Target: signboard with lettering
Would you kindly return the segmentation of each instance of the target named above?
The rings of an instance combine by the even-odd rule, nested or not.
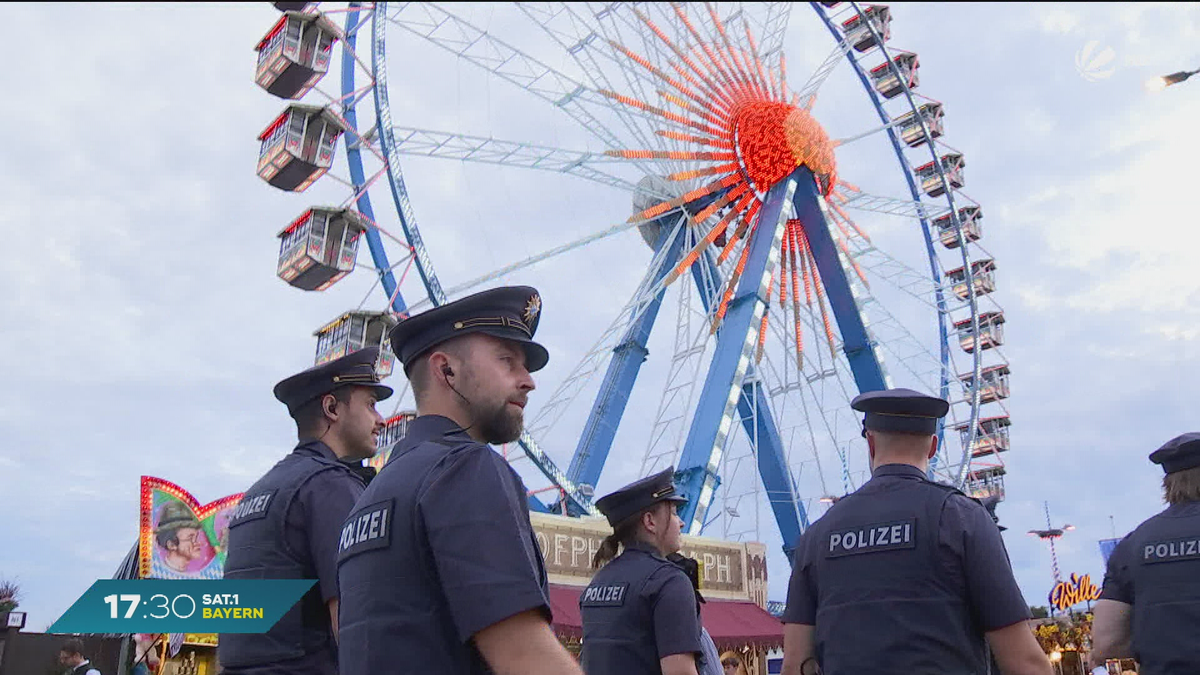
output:
[[[1050,604],[1056,609],[1065,610],[1078,604],[1085,602],[1099,599],[1102,590],[1090,581],[1090,575],[1079,576],[1073,573],[1068,581],[1063,581],[1056,584],[1049,595]]]
[[[765,546],[756,542],[742,543],[685,535],[682,541],[682,553],[700,562],[701,592],[708,596],[721,599],[749,600],[765,607],[767,587]],[[531,520],[552,583],[585,587],[595,573],[590,564],[602,541],[612,530],[601,518],[572,518],[531,512]]]

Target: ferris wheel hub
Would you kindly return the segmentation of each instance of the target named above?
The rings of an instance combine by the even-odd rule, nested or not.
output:
[[[734,147],[741,170],[761,201],[772,186],[792,173],[798,166],[807,166],[821,181],[822,193],[827,195],[836,182],[836,166],[833,143],[824,129],[806,109],[778,101],[760,100],[742,104],[735,113],[733,124]]]

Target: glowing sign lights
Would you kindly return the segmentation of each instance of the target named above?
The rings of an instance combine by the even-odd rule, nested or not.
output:
[[[1079,576],[1075,574],[1071,574],[1070,580],[1057,583],[1050,594],[1049,599],[1052,606],[1060,610],[1065,610],[1080,603],[1100,599],[1101,588],[1091,583],[1090,575]]]

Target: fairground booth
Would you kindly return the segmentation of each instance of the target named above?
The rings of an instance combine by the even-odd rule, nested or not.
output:
[[[782,623],[766,611],[767,595],[766,550],[763,544],[731,542],[684,535],[682,554],[696,559],[700,563],[703,624],[713,638],[719,652],[734,651],[742,655],[750,675],[767,675],[766,656],[768,651],[782,646]],[[546,563],[550,581],[550,595],[556,635],[572,653],[578,655],[581,648],[582,626],[578,599],[594,573],[591,562],[602,541],[612,530],[603,518],[575,518],[531,512],[531,520]]]

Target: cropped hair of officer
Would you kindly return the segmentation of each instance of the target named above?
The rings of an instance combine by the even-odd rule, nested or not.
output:
[[[1149,459],[1164,469],[1163,489],[1168,508],[1143,522],[1116,546],[1109,558],[1101,595],[1094,608],[1092,664],[1101,665],[1109,658],[1135,658],[1143,675],[1200,673],[1200,493],[1200,433],[1192,432],[1176,437],[1151,454]]]
[[[467,674],[578,675],[581,671],[553,633],[545,565],[531,525],[527,488],[508,462],[488,445],[515,442],[523,431],[523,410],[535,383],[530,374],[547,364],[547,350],[533,340],[541,316],[542,302],[536,289],[520,285],[483,291],[400,321],[390,334],[393,349],[412,385],[418,413],[347,519],[338,541],[341,600],[341,675],[417,672]]]
[[[376,370],[378,347],[361,350],[289,377],[276,385],[274,393],[296,422],[299,444],[246,491],[230,519],[225,579],[316,579],[318,583],[265,634],[220,634],[217,652],[225,675],[326,674],[337,673],[337,540],[343,524],[365,484],[348,463],[373,457],[383,422],[374,405],[392,395],[392,389],[380,383]]]
[[[1029,611],[1014,578],[999,531],[984,506],[955,489],[927,479],[928,464],[937,451],[936,423],[948,412],[949,403],[905,388],[865,393],[852,400],[852,408],[865,413],[863,431],[870,453],[872,478],[853,493],[837,501],[797,542],[784,617],[785,675],[820,673],[831,675],[878,673],[982,674],[988,671],[985,637],[1004,675],[1050,675],[1051,666],[1028,626]]]
[[[682,523],[674,508],[686,499],[676,494],[672,468],[637,481],[598,500],[596,506],[615,530],[602,543],[593,560],[593,566],[600,568],[580,597],[583,636],[581,653],[584,671],[589,675],[659,674],[668,675],[697,675],[697,660],[702,651],[698,598],[686,571],[667,558],[681,549]]]

